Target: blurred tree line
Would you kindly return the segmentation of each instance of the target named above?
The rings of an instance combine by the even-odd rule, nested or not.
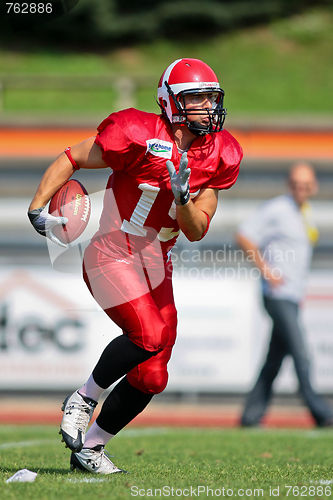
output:
[[[260,23],[265,23],[276,18],[291,15],[312,6],[332,5],[332,0],[196,0],[50,0],[53,5],[53,14],[33,14],[26,15],[14,13],[0,16],[0,40],[8,45],[20,44],[24,40],[43,42],[49,46],[69,45],[93,49],[100,48],[100,43],[107,43],[108,48],[112,46],[140,43],[162,38],[178,40],[212,35]],[[42,2],[46,4],[48,0],[33,0],[37,3]]]

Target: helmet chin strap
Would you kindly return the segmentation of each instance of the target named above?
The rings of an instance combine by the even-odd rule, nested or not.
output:
[[[194,121],[192,122],[188,122],[190,121],[186,120],[186,124],[189,130],[194,134],[198,136],[202,136],[208,134],[209,132],[209,126],[205,127],[198,122]]]

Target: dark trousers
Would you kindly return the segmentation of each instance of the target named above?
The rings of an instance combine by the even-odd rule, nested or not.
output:
[[[289,300],[275,299],[264,297],[264,305],[273,322],[271,338],[267,356],[256,383],[247,398],[241,421],[242,425],[254,425],[258,424],[265,413],[271,397],[272,391],[272,385],[280,369],[283,359],[288,355],[292,356],[299,384],[299,390],[313,417],[318,425],[324,425],[325,421],[332,418],[333,411],[324,400],[315,392],[310,381],[310,377],[309,362],[304,341],[303,334],[299,324],[298,314],[299,310],[298,304]]]

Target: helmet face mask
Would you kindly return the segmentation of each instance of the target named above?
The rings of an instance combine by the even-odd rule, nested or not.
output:
[[[181,118],[183,123],[187,125],[190,131],[197,135],[203,135],[210,133],[218,132],[223,129],[223,126],[226,114],[226,110],[223,108],[224,92],[222,89],[215,89],[206,88],[202,89],[192,89],[181,91],[176,98],[180,106],[178,114],[172,115],[178,121],[177,117]],[[204,124],[195,120],[191,120],[192,117],[202,117],[200,116],[207,117],[210,121]],[[203,105],[208,102],[209,106],[205,107]]]
[[[171,64],[165,71],[160,79],[158,91],[159,104],[163,112],[167,117],[171,123],[176,123],[187,125],[190,131],[196,135],[204,135],[222,130],[226,114],[226,110],[223,106],[224,92],[220,87],[219,83],[215,74],[211,68],[200,60],[194,59],[180,59]],[[201,117],[207,118],[203,121]]]

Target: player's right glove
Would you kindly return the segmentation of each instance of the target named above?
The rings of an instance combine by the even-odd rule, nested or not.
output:
[[[175,199],[176,204],[181,205],[185,205],[189,201],[190,197],[189,179],[191,170],[188,166],[187,152],[184,152],[181,157],[179,171],[177,175],[174,164],[169,159],[166,163],[167,168],[170,176],[170,180],[171,186]]]
[[[66,224],[69,220],[65,217],[56,217],[48,213],[47,209],[44,207],[40,207],[40,208],[28,211],[28,216],[31,223],[35,229],[38,233],[49,238],[53,242],[67,249],[67,245],[61,242],[53,233],[52,229],[56,226],[60,224]]]

